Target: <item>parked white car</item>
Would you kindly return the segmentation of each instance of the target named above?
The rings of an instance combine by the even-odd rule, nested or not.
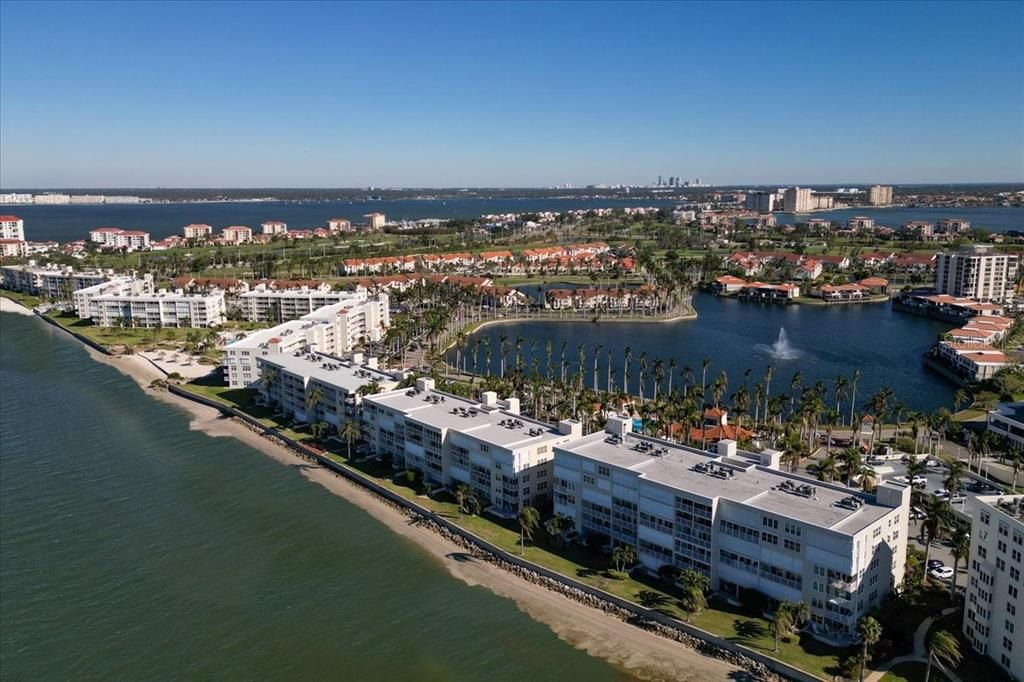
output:
[[[952,578],[954,574],[953,568],[949,566],[942,566],[933,569],[928,572],[928,575],[934,579],[947,580]]]

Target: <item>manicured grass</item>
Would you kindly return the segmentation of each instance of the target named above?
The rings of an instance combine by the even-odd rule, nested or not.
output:
[[[908,662],[896,665],[881,678],[881,682],[923,682],[925,677],[926,667],[925,663]],[[938,670],[933,669],[932,675],[931,679],[940,682],[946,679]]]
[[[58,315],[50,315],[52,319],[65,328],[106,346],[131,346],[137,348],[155,348],[163,341],[175,342],[184,340],[188,333],[195,330],[188,328],[163,328],[159,330],[144,328],[133,328],[101,327],[92,325],[89,321],[80,319],[73,313],[66,312]]]
[[[31,309],[40,304],[43,301],[38,297],[19,292],[4,290],[0,290],[0,295]]]

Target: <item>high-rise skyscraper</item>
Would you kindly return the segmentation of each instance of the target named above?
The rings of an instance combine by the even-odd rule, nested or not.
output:
[[[892,186],[887,186],[876,185],[869,187],[866,191],[866,196],[867,204],[875,206],[884,206],[891,205],[892,201]]]

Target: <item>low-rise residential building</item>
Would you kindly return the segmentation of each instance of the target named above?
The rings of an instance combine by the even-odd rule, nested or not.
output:
[[[581,423],[565,419],[555,426],[520,416],[518,399],[499,400],[494,392],[484,392],[480,402],[437,391],[433,379],[420,378],[414,387],[366,397],[363,401],[363,432],[374,453],[391,461],[395,468],[421,472],[428,484],[452,487],[464,483],[494,514],[514,517],[523,507],[550,499],[553,486],[553,448],[583,434]]]
[[[969,232],[971,228],[971,224],[968,220],[960,218],[946,218],[938,221],[936,231],[945,234],[955,235],[963,233]]]
[[[831,641],[848,642],[855,635],[858,619],[875,607],[901,583],[904,573],[912,488],[891,481],[880,484],[873,496],[853,489],[779,471],[780,452],[770,450],[759,454],[737,450],[735,441],[720,440],[715,454],[632,433],[632,419],[612,416],[605,430],[555,446],[554,512],[568,516],[581,537],[595,536],[609,546],[627,545],[636,548],[640,566],[654,574],[665,564],[696,571],[710,577],[712,589],[738,597],[750,589],[767,595],[773,602],[803,602],[808,605],[812,634]]]
[[[81,319],[90,319],[93,311],[92,301],[98,296],[152,293],[154,289],[152,276],[147,274],[144,278],[137,278],[133,276],[116,276],[106,281],[72,291],[72,299],[76,314]]]
[[[970,550],[963,625],[964,635],[976,652],[986,655],[999,665],[1014,679],[1024,679],[1024,660],[1021,656],[1016,633],[1017,629],[1024,631],[1024,609],[1022,576],[1024,553],[1024,495],[980,496],[976,498],[972,517]]]
[[[105,281],[112,276],[110,271],[99,271],[77,272],[72,267],[51,265],[38,266],[33,260],[26,265],[3,266],[0,270],[3,288],[58,300],[70,300],[73,292]]]
[[[24,221],[19,217],[12,215],[0,215],[0,239],[7,240],[16,240],[25,241],[24,226]]]
[[[364,361],[361,354],[355,354],[351,360],[345,360],[328,354],[298,351],[290,353],[271,354],[257,358],[257,366],[260,376],[258,390],[265,401],[297,421],[307,423],[324,422],[339,430],[349,421],[360,421],[360,405],[365,391],[388,391],[397,386],[398,381],[392,374],[378,370],[375,357]]]
[[[351,232],[352,230],[351,222],[347,219],[343,218],[330,218],[327,222],[329,232]]]
[[[1010,365],[1012,361],[1008,356],[1001,351],[991,346],[974,342],[966,343],[951,341],[941,341],[936,348],[938,357],[956,374],[968,381],[975,382],[981,381],[992,377],[1000,370]]]
[[[848,230],[858,231],[865,230],[873,230],[875,227],[875,221],[873,218],[862,216],[856,216],[847,220],[846,226]]]
[[[836,303],[861,301],[870,296],[870,290],[865,286],[858,284],[841,284],[837,285],[825,285],[821,286],[818,293],[822,300],[828,303]]]
[[[103,248],[123,248],[130,250],[146,249],[150,247],[150,236],[147,232],[135,230],[128,230],[112,227],[101,227],[90,231],[90,240],[98,244]]]
[[[183,231],[184,238],[187,239],[203,240],[212,237],[213,227],[207,224],[191,224],[184,226]]]
[[[272,220],[261,223],[261,228],[262,234],[269,235],[275,235],[284,234],[288,232],[287,224],[282,221]]]
[[[252,242],[253,234],[251,228],[244,226],[230,226],[224,228],[221,233],[221,241],[226,244],[239,244]]]
[[[95,325],[109,327],[119,326],[136,327],[217,327],[226,321],[225,301],[223,292],[204,294],[186,294],[180,291],[163,290],[150,293],[105,294],[93,297],[90,303],[90,317]]]
[[[361,258],[345,259],[342,263],[342,273],[346,275],[373,274],[381,274],[405,272],[414,272],[416,268],[416,256],[408,256]]]
[[[738,292],[738,299],[759,302],[782,303],[788,302],[799,296],[800,290],[799,284],[772,284],[761,282],[752,282],[744,285]]]
[[[748,283],[741,278],[730,275],[725,275],[717,278],[711,286],[717,294],[730,294],[737,293]]]
[[[304,285],[296,288],[274,288],[262,283],[256,285],[249,291],[238,296],[238,303],[241,313],[246,320],[254,322],[269,322],[276,323],[299,318],[325,306],[349,301],[351,305],[364,302],[368,299],[368,293],[364,288],[353,291],[335,291],[325,284],[313,287]]]
[[[23,240],[18,239],[0,238],[0,258],[26,258],[29,254],[28,243]]]

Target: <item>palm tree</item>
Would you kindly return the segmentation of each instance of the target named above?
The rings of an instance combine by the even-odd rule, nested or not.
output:
[[[957,492],[963,480],[967,468],[965,463],[959,459],[949,464],[948,472],[944,484],[944,488],[949,494],[949,503],[952,504],[951,499]]]
[[[682,593],[680,597],[680,605],[686,613],[687,622],[692,614],[699,614],[707,605],[705,594],[710,587],[710,579],[701,573],[689,568],[680,572],[679,582],[682,587]]]
[[[462,514],[466,511],[466,505],[468,498],[471,494],[471,490],[468,485],[461,483],[455,487],[454,494],[456,500],[460,519]]]
[[[347,446],[347,456],[350,461],[352,457],[352,453],[351,451],[353,442],[361,437],[361,432],[359,424],[356,420],[348,420],[345,424],[340,433],[341,437],[345,439]]]
[[[780,638],[787,635],[792,631],[794,623],[792,616],[792,609],[793,605],[787,601],[783,601],[777,607],[770,625],[770,627],[774,640],[773,652],[778,652]]]
[[[841,457],[844,463],[843,467],[845,479],[847,487],[850,487],[852,476],[857,473],[859,473],[863,466],[863,456],[859,448],[855,447],[850,447],[842,450]]]
[[[928,659],[926,671],[925,682],[929,682],[933,662],[941,661],[955,667],[962,659],[958,640],[953,634],[945,630],[940,630],[932,633],[928,647]]]
[[[538,510],[531,506],[525,506],[520,512],[518,516],[518,523],[520,528],[521,542],[521,553],[525,555],[525,548],[527,539],[532,540],[534,531],[538,526],[540,522],[540,514]]]
[[[815,470],[819,480],[823,481],[832,482],[839,473],[838,459],[834,453],[827,453],[825,457],[816,465]]]
[[[857,384],[860,378],[860,369],[855,369],[852,374],[850,409],[850,423],[853,424],[855,407],[856,407]]]
[[[706,376],[707,378],[707,371],[710,366],[712,362],[710,358],[704,358],[702,361],[702,400],[707,399],[703,397],[706,395],[707,385]]]
[[[553,543],[557,546],[561,546],[565,539],[565,533],[574,527],[574,521],[569,516],[560,513],[549,519],[545,524],[545,530],[551,538]]]
[[[921,525],[924,536],[925,551],[924,556],[924,566],[927,567],[932,541],[941,536],[943,531],[949,526],[950,510],[947,503],[934,496],[928,495],[924,501],[922,510],[925,515]],[[922,586],[927,578],[927,569],[922,574]]]
[[[305,406],[307,410],[315,415],[315,412],[317,407],[323,399],[324,394],[322,388],[319,384],[315,384],[310,390],[305,399]],[[308,419],[308,421],[313,421],[312,419]]]
[[[879,622],[871,616],[863,616],[858,623],[858,631],[861,635],[863,647],[862,652],[862,661],[860,673],[860,681],[863,682],[865,677],[865,671],[868,661],[868,650],[881,639],[882,628]]]
[[[954,560],[953,573],[951,584],[951,596],[956,596],[957,580],[957,574],[960,560],[965,560],[969,556],[970,548],[970,535],[968,531],[968,527],[962,523],[956,523],[953,529],[950,539],[951,547],[950,552]]]
[[[612,551],[612,560],[615,567],[618,572],[624,572],[628,566],[635,564],[637,559],[636,549],[631,545],[619,545]]]
[[[962,387],[955,392],[953,399],[955,409],[958,413],[960,410],[962,405],[966,404],[968,399],[968,394]]]
[[[849,383],[847,379],[842,375],[837,375],[834,381],[834,387],[835,409],[837,413],[841,413],[841,403],[842,399],[846,394]],[[840,418],[840,424],[845,423],[841,416]]]

